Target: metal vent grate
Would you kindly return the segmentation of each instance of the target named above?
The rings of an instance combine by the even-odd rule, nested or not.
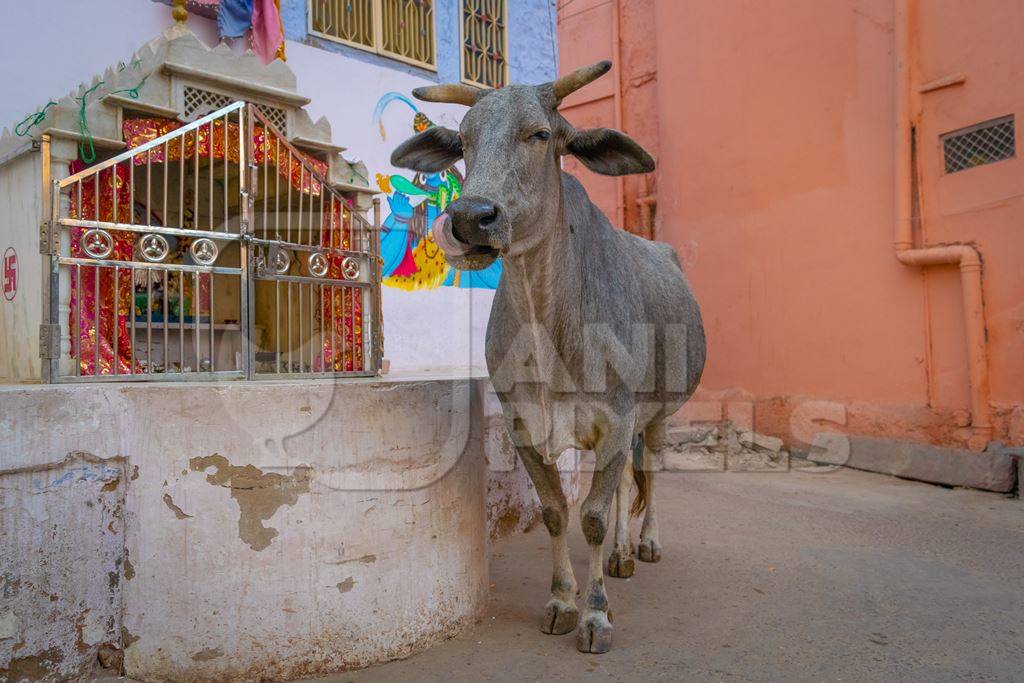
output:
[[[1010,158],[1015,157],[1015,140],[1014,117],[1011,115],[945,134],[941,138],[944,148],[945,170],[948,174]]]
[[[231,104],[236,99],[225,94],[185,85],[183,89],[183,118],[188,121],[192,121]],[[256,108],[281,132],[287,136],[287,114],[284,109],[255,103]]]

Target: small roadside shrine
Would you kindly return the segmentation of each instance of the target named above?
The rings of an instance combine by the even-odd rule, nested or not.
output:
[[[325,118],[314,123],[303,107],[310,101],[295,91],[295,77],[281,60],[264,66],[253,53],[235,54],[226,44],[210,49],[180,22],[132,56],[60,100],[52,101],[0,140],[0,240],[9,247],[4,263],[11,275],[7,306],[0,308],[0,378],[9,381],[101,381],[312,377],[378,374],[381,364],[379,210],[366,183],[366,167],[345,160]]]

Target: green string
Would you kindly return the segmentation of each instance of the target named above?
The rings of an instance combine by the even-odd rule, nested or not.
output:
[[[58,104],[51,100],[39,111],[29,115],[15,126],[15,134],[18,136],[27,136],[32,128],[41,123],[45,118],[49,108]]]
[[[138,99],[140,95],[139,91],[147,79],[143,78],[137,85],[131,88],[120,89],[107,93],[110,95],[122,93],[127,93],[131,99]]]
[[[80,96],[75,98],[79,103],[79,124],[81,136],[78,144],[79,156],[83,163],[90,164],[96,160],[94,140],[88,125],[86,110],[88,96],[104,84],[104,80],[99,82],[87,90]],[[108,93],[110,95],[125,93],[132,99],[138,99],[140,95],[139,91],[146,81],[145,76],[135,87],[115,90]]]
[[[79,156],[82,162],[89,164],[93,163],[96,158],[94,141],[88,126],[86,112],[87,96],[104,84],[102,80],[86,91],[79,97],[75,98],[79,103],[79,123],[81,136],[78,144]],[[85,146],[88,143],[89,152],[87,154]]]

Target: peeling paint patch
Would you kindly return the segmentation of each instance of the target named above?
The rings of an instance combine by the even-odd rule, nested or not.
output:
[[[92,646],[102,642],[108,638],[107,620],[105,616],[92,614],[92,610],[86,609],[78,616],[75,622],[75,627],[77,636],[75,646],[80,653],[87,653]]]
[[[104,484],[103,492],[116,491],[118,481],[124,473],[125,458],[121,456],[102,458],[86,452],[72,451],[61,461],[10,469],[0,470],[0,476],[24,474],[41,476],[31,476],[31,490],[35,493],[46,492],[83,482],[98,482]],[[64,470],[61,474],[55,478],[46,475],[56,470]]]
[[[261,551],[268,547],[279,532],[271,527],[264,526],[263,522],[269,520],[282,505],[294,506],[300,494],[308,493],[313,474],[313,467],[302,465],[295,467],[290,475],[267,473],[252,465],[234,466],[222,455],[214,454],[209,456],[190,458],[189,465],[193,471],[202,472],[214,467],[215,473],[207,475],[206,480],[212,485],[229,488],[240,509],[239,524],[239,538],[253,550]]]
[[[127,650],[131,645],[139,640],[139,637],[134,635],[126,628],[122,625],[121,630],[121,639],[122,649]]]
[[[100,666],[104,669],[111,669],[123,674],[123,652],[112,643],[102,643],[98,649],[97,656]]]
[[[345,593],[351,591],[355,584],[353,577],[349,576],[344,580],[335,585],[340,593]]]
[[[178,520],[180,520],[192,518],[192,515],[186,514],[179,506],[175,504],[169,493],[165,493],[162,499],[164,503],[175,515]]]
[[[48,482],[44,480],[33,480],[33,485],[36,491],[49,490],[82,482],[104,482],[108,485],[114,483],[114,489],[103,488],[104,491],[116,489],[116,482],[121,474],[121,468],[117,466],[103,465],[89,465],[71,468],[55,480]]]
[[[223,656],[223,652],[218,648],[207,648],[193,654],[191,658],[195,661],[209,661]]]
[[[0,669],[0,679],[7,681],[15,681],[28,680],[33,681],[53,678],[58,666],[63,660],[63,655],[57,647],[53,647],[38,654],[17,658],[12,658],[6,668]]]

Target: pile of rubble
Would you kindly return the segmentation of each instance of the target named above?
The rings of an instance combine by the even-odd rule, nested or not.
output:
[[[692,472],[713,471],[774,472],[811,463],[791,457],[780,438],[760,434],[754,431],[738,429],[729,421],[713,424],[701,423],[669,428],[666,433],[662,466],[665,471],[687,471]]]

